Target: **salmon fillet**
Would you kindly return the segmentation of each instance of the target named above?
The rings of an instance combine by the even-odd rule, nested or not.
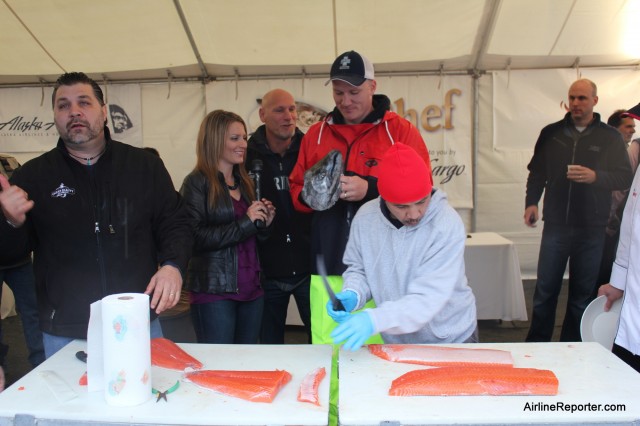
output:
[[[173,370],[183,371],[188,368],[199,369],[203,367],[202,363],[190,355],[169,339],[163,338],[155,338],[151,340],[151,361],[152,365]]]
[[[266,402],[271,403],[281,388],[291,380],[291,374],[284,370],[264,371],[245,371],[223,370],[202,370],[198,371],[185,373],[185,380],[206,388],[231,396],[254,402]]]
[[[326,375],[326,371],[324,367],[320,367],[315,369],[307,374],[301,382],[297,399],[302,402],[308,402],[319,405],[318,389],[321,382]]]
[[[463,367],[444,367],[411,371],[393,380],[388,394],[394,396],[417,396],[421,395],[436,396],[471,395],[556,395],[558,391],[558,379],[552,371],[529,368],[499,367]]]
[[[417,364],[441,367],[446,366],[480,365],[513,366],[513,358],[509,351],[486,349],[454,348],[429,345],[405,344],[368,344],[369,352],[383,359],[394,362]]]

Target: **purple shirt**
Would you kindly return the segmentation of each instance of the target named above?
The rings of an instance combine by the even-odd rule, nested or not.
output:
[[[248,301],[261,297],[264,293],[260,285],[260,281],[259,277],[260,267],[257,255],[256,237],[254,235],[236,245],[238,269],[237,274],[237,279],[238,293],[215,294],[191,292],[190,302],[195,304],[206,303],[223,300]],[[234,212],[234,219],[237,220],[247,214],[248,206],[244,199],[236,200],[232,197]]]

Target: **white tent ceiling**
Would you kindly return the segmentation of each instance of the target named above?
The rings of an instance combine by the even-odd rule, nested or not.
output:
[[[264,78],[287,75],[326,75],[330,64],[339,53],[353,49],[366,54],[374,63],[378,73],[444,73],[512,69],[618,66],[638,66],[640,62],[640,0],[259,0],[0,0],[0,86],[48,83],[65,71],[83,71],[100,80],[121,81],[167,79],[170,73],[174,79],[193,79]]]

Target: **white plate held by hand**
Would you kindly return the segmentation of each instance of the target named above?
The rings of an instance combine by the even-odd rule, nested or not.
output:
[[[588,305],[583,314],[580,327],[582,340],[586,342],[598,342],[610,351],[611,349],[617,332],[618,324],[622,303],[622,297],[614,302],[611,308],[608,312],[603,311],[607,297],[603,295],[598,297]]]

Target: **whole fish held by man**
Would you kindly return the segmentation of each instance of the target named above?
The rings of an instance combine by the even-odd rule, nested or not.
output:
[[[324,157],[304,173],[304,185],[301,194],[302,198],[307,205],[315,210],[322,211],[329,209],[337,202],[340,194],[340,177],[343,171],[343,160],[341,152],[337,150],[332,150]]]

